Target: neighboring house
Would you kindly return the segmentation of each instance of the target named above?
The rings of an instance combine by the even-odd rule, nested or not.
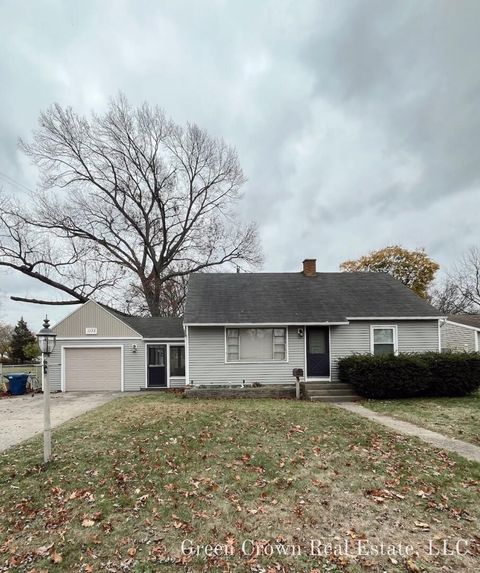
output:
[[[448,316],[448,319],[442,324],[441,331],[442,350],[463,350],[468,352],[479,351],[480,347],[480,315],[457,314]]]
[[[196,385],[250,384],[257,382],[263,384],[292,383],[292,368],[303,368],[307,381],[328,381],[338,379],[338,359],[353,353],[419,352],[440,350],[439,325],[443,314],[387,273],[317,273],[315,259],[304,260],[303,272],[291,273],[218,274],[214,273],[196,274],[190,277],[184,320],[186,334],[187,380]]]
[[[173,318],[151,318],[131,317],[112,312],[92,300],[77,309],[52,328],[57,335],[57,346],[49,359],[49,378],[52,391],[136,391],[148,387],[176,387],[185,385],[185,345],[182,320]]]
[[[304,260],[303,273],[198,273],[190,277],[184,319],[140,318],[127,316],[111,311],[92,301],[83,305],[55,326],[57,346],[49,361],[49,373],[52,390],[118,390],[132,391],[152,387],[182,387],[187,382],[194,385],[265,384],[286,384],[295,382],[291,370],[302,367],[307,382],[336,380],[338,376],[338,359],[355,353],[387,353],[439,351],[441,313],[390,275],[379,273],[317,273],[315,259]]]

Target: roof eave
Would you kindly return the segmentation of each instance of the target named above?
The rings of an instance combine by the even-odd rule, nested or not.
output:
[[[347,317],[347,320],[351,321],[366,320],[440,320],[448,318],[442,315],[438,316],[403,316],[371,316],[351,317]]]
[[[294,321],[272,322],[237,322],[184,322],[184,326],[229,326],[233,327],[238,326],[325,326],[348,325],[349,321],[323,321],[319,322],[317,321],[313,322],[309,321]]]
[[[447,318],[446,321],[449,324],[453,324],[467,329],[476,331],[480,331],[480,327],[477,327],[472,325],[468,325],[464,323],[460,322],[458,322],[449,318]]]

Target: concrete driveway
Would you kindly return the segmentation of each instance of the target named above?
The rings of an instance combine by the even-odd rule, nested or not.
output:
[[[43,394],[28,395],[0,399],[0,452],[33,436],[43,430]],[[63,393],[51,394],[51,416],[52,428],[65,422],[114,399],[120,396],[120,393],[85,393]]]

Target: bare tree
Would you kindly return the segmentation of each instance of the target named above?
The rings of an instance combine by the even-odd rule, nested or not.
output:
[[[468,302],[471,312],[479,312],[480,308],[480,249],[472,246],[462,258],[460,262],[455,267],[453,272],[449,277],[457,287],[460,294]]]
[[[455,266],[441,285],[433,290],[430,295],[430,299],[433,305],[446,314],[453,314],[466,313],[468,314],[480,312],[480,250],[476,247],[472,247],[461,259]]]
[[[474,312],[471,302],[463,295],[455,281],[449,278],[448,278],[441,284],[429,293],[429,300],[433,306],[442,312],[447,315],[451,314],[468,313]]]
[[[9,267],[53,287],[67,296],[57,304],[75,304],[93,297],[122,310],[127,308],[126,299],[135,297],[135,305],[156,317],[165,312],[164,303],[173,284],[180,284],[191,272],[212,270],[228,263],[254,265],[261,263],[256,225],[239,223],[235,211],[244,177],[235,151],[222,140],[210,137],[205,131],[192,124],[182,127],[167,119],[160,109],[146,104],[133,109],[122,95],[112,100],[106,113],[87,118],[77,114],[56,104],[40,115],[40,126],[31,143],[21,142],[21,147],[40,169],[42,190],[22,202],[3,196],[0,200],[0,266]],[[20,298],[49,305],[52,301]]]
[[[178,275],[165,281],[162,285],[161,295],[159,303],[160,311],[162,316],[181,317],[183,314],[188,282],[188,275]],[[127,307],[126,309],[129,314],[142,315],[148,315],[149,311],[142,293],[142,286],[139,284],[132,284],[129,289],[127,295]]]

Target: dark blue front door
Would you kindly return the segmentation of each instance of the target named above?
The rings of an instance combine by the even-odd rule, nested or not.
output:
[[[166,364],[166,345],[147,345],[147,350],[148,387],[167,387]]]
[[[330,377],[330,363],[329,340],[329,326],[320,326],[318,327],[307,327],[307,337],[306,341],[307,347],[307,377],[313,378],[316,377]]]

